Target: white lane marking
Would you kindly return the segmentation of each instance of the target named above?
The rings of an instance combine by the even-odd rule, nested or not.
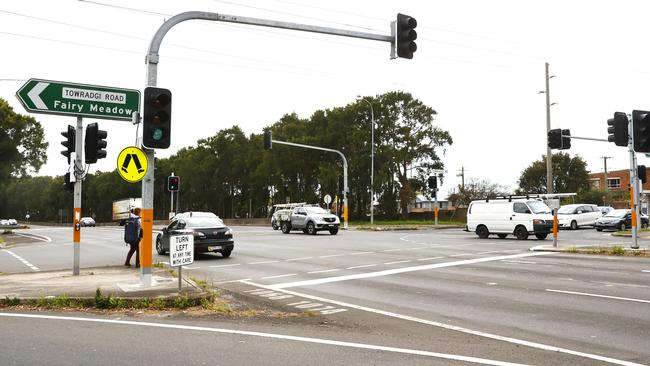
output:
[[[254,262],[246,263],[250,265],[261,264],[277,263],[280,261],[276,260],[271,260],[267,261]]]
[[[401,248],[395,248],[397,249],[392,249],[382,250],[379,252],[387,252],[400,251],[404,250]]]
[[[314,257],[302,257],[298,258],[286,259],[285,261],[289,262],[290,261],[297,261],[311,259]]]
[[[192,270],[193,269],[199,269],[202,267],[198,266],[183,266],[184,268]]]
[[[24,265],[37,272],[41,270],[36,266],[32,264],[31,263],[20,256],[16,254],[11,251],[6,249],[2,249],[2,251],[7,253],[9,254],[23,263]]]
[[[345,269],[352,269],[365,268],[370,267],[377,266],[377,264],[366,264],[368,265],[363,265],[348,267]]]
[[[286,335],[270,333],[257,332],[236,330],[232,329],[190,326],[186,325],[132,321],[108,319],[43,315],[12,313],[0,313],[0,316],[9,317],[43,319],[51,320],[89,322],[127,325],[147,327],[198,331],[237,335],[241,335],[291,341],[326,345],[360,349],[406,354],[435,358],[454,360],[494,366],[526,366],[525,364],[521,364],[481,358],[411,349],[341,341],[327,339]]]
[[[326,258],[337,257],[344,256],[347,254],[335,254],[333,255],[320,256],[317,258]]]
[[[51,238],[44,235],[35,234],[29,233],[15,233],[15,235],[31,238],[42,241],[48,242],[52,242],[52,240]]]
[[[349,255],[358,255],[369,254],[373,254],[376,252],[371,252],[367,251],[365,252],[359,252],[349,253]]]
[[[488,333],[452,325],[423,319],[382,310],[324,298],[284,289],[273,289],[280,292],[310,299],[315,301],[319,301],[363,311],[400,319],[419,323],[456,331],[464,333],[511,343],[542,350],[567,354],[611,363],[624,366],[648,366],[645,365],[598,355],[586,353],[544,344]],[[261,288],[270,288],[272,287],[246,281],[242,281],[242,283]]]
[[[460,254],[450,255],[450,257],[454,257],[471,256],[476,254],[474,253],[463,253],[465,254]]]
[[[307,272],[308,274],[325,273],[338,271],[341,269],[328,269],[326,270],[322,270]]]
[[[298,274],[294,273],[292,274],[287,274],[272,276],[263,277],[260,279],[270,279],[286,277],[295,276]]]
[[[512,260],[503,260],[502,262],[506,263],[521,264],[536,264],[537,262],[528,261]]]
[[[650,300],[646,300],[630,298],[612,296],[596,294],[568,291],[550,289],[546,289],[546,291],[560,293],[579,295],[593,297],[613,299],[620,300],[636,302],[645,303],[649,303],[650,305]]]
[[[465,260],[458,261],[437,263],[410,267],[406,267],[380,271],[333,277],[329,277],[318,279],[300,281],[276,284],[271,286],[275,289],[303,286],[317,285],[327,283],[343,281],[376,277],[384,276],[403,273],[417,271],[472,264],[518,258],[545,255],[552,255],[556,252],[533,252],[502,256],[488,257]]]
[[[437,257],[422,258],[416,259],[419,261],[423,261],[434,260],[443,258],[445,257],[439,256]]]
[[[250,278],[244,278],[246,279],[233,280],[229,280],[225,281],[215,282],[215,284],[220,284],[231,283],[245,281],[249,281],[252,279]]]
[[[643,270],[640,272],[649,273],[650,273],[650,270]]]
[[[229,267],[242,265],[239,263],[235,264],[219,265],[212,265],[207,267],[214,268],[218,268]]]
[[[404,261],[401,261],[387,262],[383,264],[386,265],[398,264],[411,262],[411,260],[402,260]]]

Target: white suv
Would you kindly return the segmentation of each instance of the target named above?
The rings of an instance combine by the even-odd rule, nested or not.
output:
[[[575,230],[582,226],[595,226],[595,221],[603,215],[602,211],[596,205],[590,204],[573,204],[560,207],[557,212],[559,228],[568,228]]]

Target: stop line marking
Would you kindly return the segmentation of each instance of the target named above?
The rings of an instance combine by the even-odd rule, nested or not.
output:
[[[592,297],[604,298],[611,299],[628,301],[635,302],[646,303],[650,303],[650,300],[637,299],[631,298],[611,296],[598,294],[588,293],[569,291],[549,289],[546,289],[546,291],[550,292],[570,294],[577,295]]]

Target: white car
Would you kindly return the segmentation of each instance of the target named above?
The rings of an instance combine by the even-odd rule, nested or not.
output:
[[[573,204],[560,207],[557,212],[559,228],[568,228],[575,230],[582,226],[594,226],[597,219],[603,215],[602,211],[596,205],[590,204]]]
[[[11,225],[16,225],[18,224],[17,220],[13,219],[9,219],[7,220],[10,226]]]

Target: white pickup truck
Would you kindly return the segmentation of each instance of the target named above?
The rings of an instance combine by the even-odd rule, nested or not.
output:
[[[305,233],[314,235],[319,231],[328,230],[330,234],[335,235],[338,233],[340,222],[339,218],[322,208],[315,206],[300,206],[292,209],[290,213],[281,215],[280,220],[280,226],[283,233],[287,234],[294,230],[301,230]]]

